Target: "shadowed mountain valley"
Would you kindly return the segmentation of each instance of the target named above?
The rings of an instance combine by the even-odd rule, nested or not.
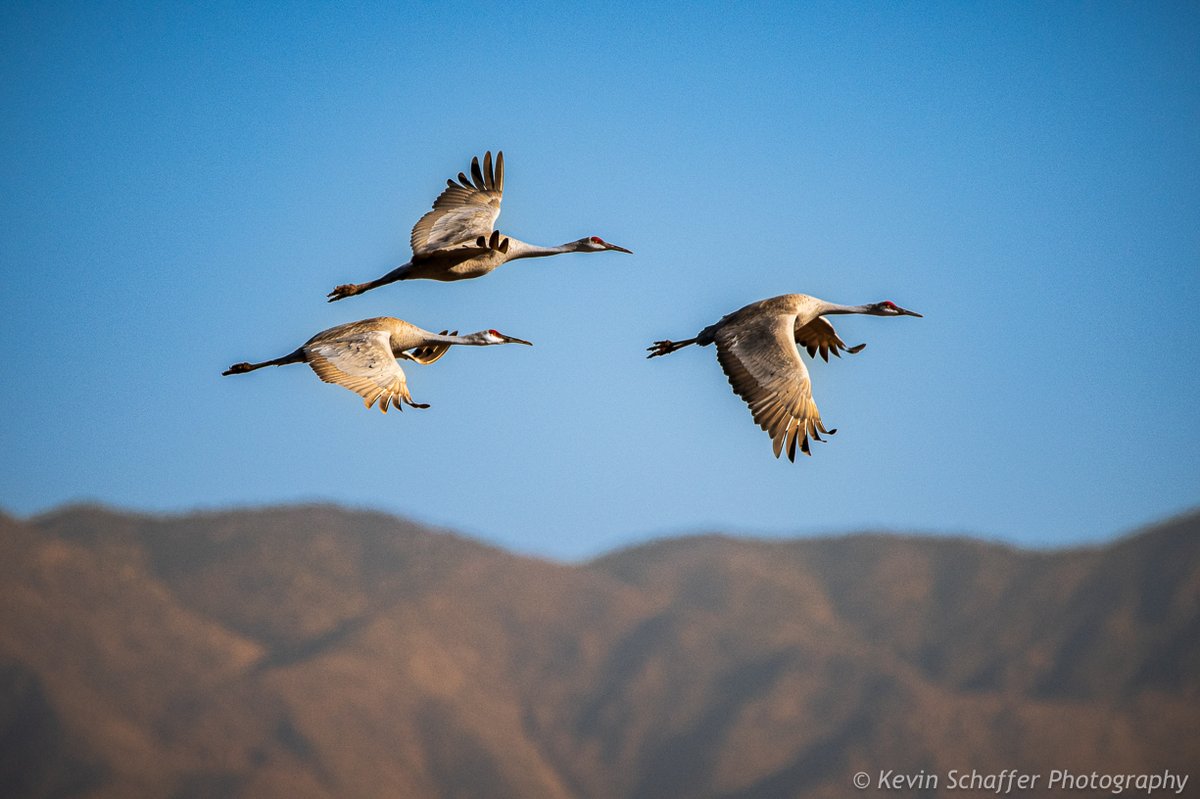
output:
[[[526,558],[380,514],[308,506],[156,518],[78,506],[26,521],[0,516],[0,795],[16,797],[532,797],[596,799],[838,797],[850,794],[853,773],[970,771],[1189,772],[1200,751],[1200,514],[1179,518],[1101,548],[1036,553],[972,540],[871,535],[780,541],[695,537],[652,543],[572,566]],[[944,789],[904,795],[956,796]]]

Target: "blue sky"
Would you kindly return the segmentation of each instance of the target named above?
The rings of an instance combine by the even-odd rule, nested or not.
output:
[[[378,508],[445,525],[521,551],[572,559],[652,536],[711,530],[782,536],[870,528],[977,534],[1041,547],[1095,541],[1200,504],[1200,379],[1194,356],[1200,321],[1200,7],[1193,3],[907,4],[498,5],[94,4],[6,3],[0,10],[0,265],[0,338],[9,361],[0,389],[0,507],[22,515],[80,499],[162,511],[319,499]],[[817,404],[839,434],[802,463],[779,462],[720,372],[710,347],[646,362],[643,349],[655,339],[686,337],[744,303],[791,291],[849,304],[888,299],[925,313],[925,319],[838,318],[840,334],[865,352],[812,370]],[[399,283],[331,306],[322,297],[336,283],[367,280],[408,259],[408,232],[447,179],[488,148],[505,150],[508,176],[500,230],[545,245],[596,234],[636,251],[519,262],[474,281]],[[299,366],[221,379],[230,362],[277,357],[333,324],[386,313],[428,328],[500,329],[537,346],[455,350],[434,367],[407,367],[411,392],[431,410],[383,416]]]

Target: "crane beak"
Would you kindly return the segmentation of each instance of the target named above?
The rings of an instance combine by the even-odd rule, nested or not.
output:
[[[532,342],[509,336],[502,334],[500,335],[504,339],[505,343],[514,343],[532,346]]]
[[[907,315],[920,318],[923,318],[923,315],[914,311],[909,310],[901,308],[897,306],[897,310],[900,315]]]
[[[629,254],[633,254],[632,251],[614,244],[606,243],[606,248],[609,250],[613,250]]]

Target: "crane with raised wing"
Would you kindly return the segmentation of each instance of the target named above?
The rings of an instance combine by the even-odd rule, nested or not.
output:
[[[493,227],[499,215],[504,186],[504,160],[502,152],[498,152],[494,164],[489,150],[481,166],[478,157],[472,159],[470,178],[460,171],[457,182],[450,180],[429,211],[413,227],[410,239],[412,254],[411,260],[379,278],[364,283],[339,285],[326,295],[331,302],[362,293],[399,280],[424,279],[451,281],[481,277],[512,260],[550,256],[574,252],[631,251],[593,235],[557,246],[537,246],[501,234]]]

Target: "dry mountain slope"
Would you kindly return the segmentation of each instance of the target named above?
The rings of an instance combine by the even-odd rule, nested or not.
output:
[[[845,796],[854,771],[980,769],[1183,770],[1200,759],[1195,721],[1200,705],[1200,516],[1184,517],[1102,549],[1037,554],[973,541],[870,536],[775,542],[704,537],[649,544],[574,567],[528,559],[382,515],[317,506],[161,518],[74,507],[26,522],[0,516],[0,792],[3,796],[488,797],[756,797]]]

